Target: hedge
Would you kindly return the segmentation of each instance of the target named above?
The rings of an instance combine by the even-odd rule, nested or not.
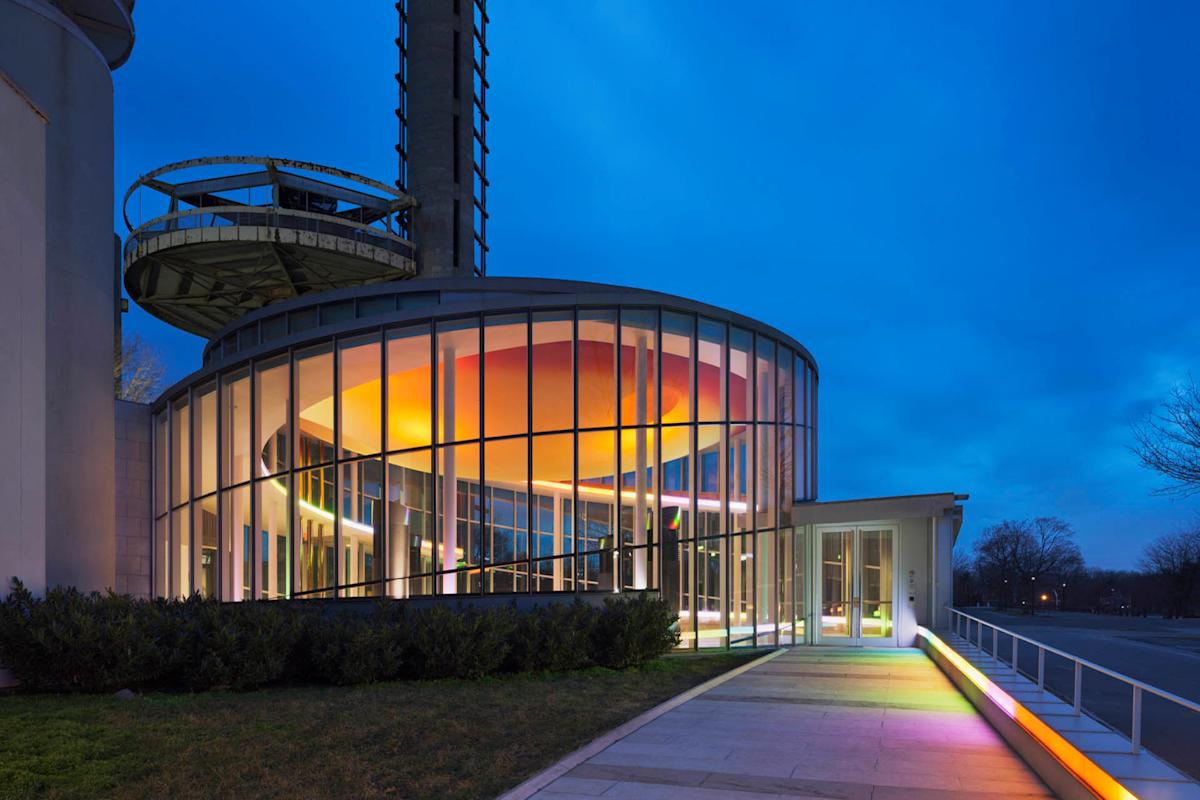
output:
[[[576,601],[543,605],[521,612],[513,605],[489,608],[434,606],[419,611],[382,600],[366,613],[338,612],[300,602],[265,601],[225,603],[195,595],[181,600],[139,600],[113,593],[83,593],[71,588],[53,588],[37,599],[14,577],[11,592],[0,605],[0,665],[14,675],[23,691],[104,692],[120,689],[204,691],[218,688],[241,690],[285,682],[319,682],[344,685],[396,679],[477,678],[501,672],[562,671],[594,666],[621,668],[642,664],[677,646],[676,615],[662,599],[647,595],[607,598],[601,607]]]

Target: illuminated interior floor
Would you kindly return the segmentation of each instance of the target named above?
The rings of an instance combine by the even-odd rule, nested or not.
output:
[[[913,649],[851,649],[798,647],[725,683],[667,713],[615,743],[534,795],[542,800],[600,797],[712,800],[761,800],[764,796],[843,798],[850,800],[888,800],[906,798],[1054,797],[1051,792],[920,651]]]

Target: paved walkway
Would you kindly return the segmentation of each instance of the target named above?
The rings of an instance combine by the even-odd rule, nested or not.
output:
[[[765,797],[875,800],[1052,797],[1051,793],[919,650],[795,648],[677,707],[615,743],[534,795],[538,800],[593,800],[597,797],[652,800],[761,800]]]

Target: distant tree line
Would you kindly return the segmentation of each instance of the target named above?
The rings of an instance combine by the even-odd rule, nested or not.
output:
[[[1027,520],[1007,520],[985,529],[971,554],[957,550],[954,561],[954,597],[956,605],[987,605],[1033,613],[1038,610],[1071,610],[1124,615],[1160,614],[1169,617],[1200,616],[1200,526],[1160,536],[1146,545],[1137,570],[1109,570],[1086,567],[1070,524],[1053,516]]]

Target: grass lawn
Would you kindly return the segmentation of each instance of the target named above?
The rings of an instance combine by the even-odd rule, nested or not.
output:
[[[126,702],[110,696],[49,695],[0,697],[0,798],[376,798],[492,798],[605,731],[688,688],[762,654],[736,653],[672,655],[627,671],[596,669],[549,675],[504,676],[477,681],[458,680],[402,682],[352,687],[296,686],[245,693],[151,694]]]

